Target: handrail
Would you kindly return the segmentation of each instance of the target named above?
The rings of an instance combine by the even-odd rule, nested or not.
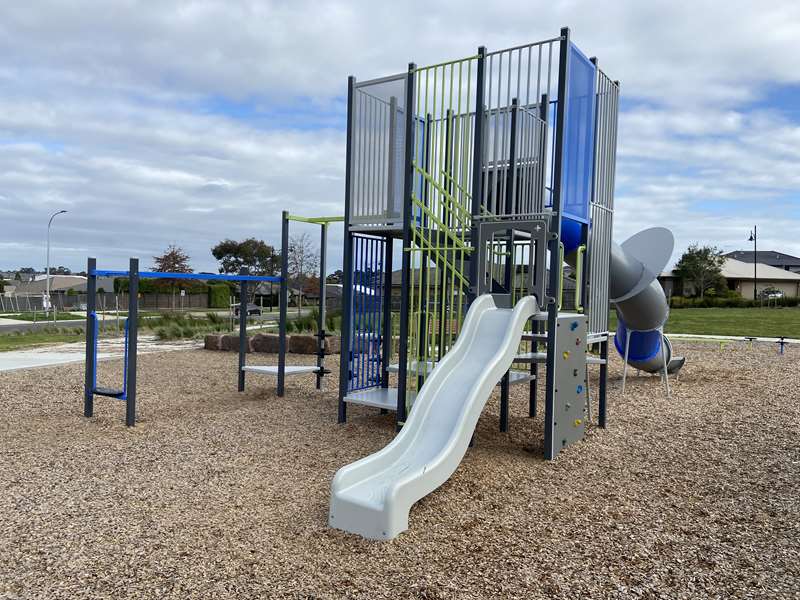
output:
[[[563,302],[564,284],[563,286],[564,276],[564,256],[565,248],[563,242],[559,242],[559,267],[560,271],[559,280],[559,291],[558,310],[560,311],[562,307]]]
[[[582,304],[582,296],[583,286],[582,282],[583,276],[583,263],[585,259],[586,245],[582,244],[577,248],[576,262],[575,283],[576,281],[575,302],[575,310],[580,313],[584,312],[584,308]]]

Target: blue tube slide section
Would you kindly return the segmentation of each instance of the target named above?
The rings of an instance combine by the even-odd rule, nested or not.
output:
[[[663,269],[671,254],[674,243],[671,232],[663,228],[653,228],[641,232],[625,242],[622,246],[612,243],[609,271],[609,290],[611,302],[617,311],[618,323],[614,343],[617,350],[623,358],[626,353],[626,339],[630,344],[627,350],[628,364],[640,370],[651,373],[661,372],[666,364],[669,373],[675,373],[685,364],[685,357],[675,357],[669,339],[662,334],[662,329],[669,316],[669,309],[665,294],[656,277]]]

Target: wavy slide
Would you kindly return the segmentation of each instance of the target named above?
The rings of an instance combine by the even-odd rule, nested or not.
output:
[[[451,476],[464,456],[481,413],[494,387],[511,365],[527,321],[538,312],[537,300],[531,296],[521,299],[512,310],[497,308],[491,295],[479,296],[470,306],[461,332],[454,345],[428,377],[416,398],[408,419],[399,434],[382,450],[340,469],[332,481],[329,517],[329,525],[371,539],[385,540],[394,538],[408,528],[409,511],[414,503],[440,486]]]

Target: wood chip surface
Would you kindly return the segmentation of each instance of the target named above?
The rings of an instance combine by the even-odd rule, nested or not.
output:
[[[118,598],[800,598],[800,347],[790,347],[782,357],[772,345],[675,343],[688,359],[667,401],[659,378],[631,375],[625,397],[620,396],[621,362],[615,355],[610,374],[608,430],[592,428],[584,441],[565,450],[554,463],[542,460],[542,416],[527,418],[528,386],[512,386],[511,431],[499,433],[497,392],[479,422],[475,442],[451,480],[412,508],[409,531],[390,543],[371,542],[327,527],[329,486],[336,469],[383,447],[394,436],[393,417],[368,408],[350,407],[347,425],[336,424],[336,359],[320,393],[311,375],[287,377],[287,396],[276,398],[273,377],[249,374],[247,392],[236,393],[236,354],[200,350],[142,355],[139,360],[139,425],[126,429],[123,403],[97,397],[94,418],[82,417],[83,366],[76,364],[0,375],[0,599]],[[100,363],[98,382],[119,386],[123,365],[117,360]],[[249,364],[277,364],[274,355],[249,355]],[[311,364],[313,357],[289,356],[290,364]]]

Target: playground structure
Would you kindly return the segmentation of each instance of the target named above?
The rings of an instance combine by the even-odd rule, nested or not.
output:
[[[615,347],[638,369],[661,373],[668,393],[667,375],[682,366],[662,332],[669,310],[656,277],[672,253],[672,233],[660,228],[644,231],[618,247],[612,241],[613,207],[619,87],[571,42],[568,27],[555,38],[490,53],[482,46],[474,56],[424,67],[410,63],[407,73],[361,82],[348,79],[348,103],[342,351],[338,421],[345,422],[349,403],[394,411],[400,433],[384,450],[340,469],[332,482],[329,525],[375,539],[391,539],[407,528],[410,506],[449,478],[466,451],[479,416],[494,386],[500,385],[500,431],[509,430],[509,385],[529,384],[529,417],[537,415],[537,381],[545,370],[544,457],[549,460],[584,436],[590,409],[588,366],[599,365],[598,425],[605,428],[610,303],[615,305],[620,321]],[[575,306],[563,306],[564,276],[575,279]],[[392,262],[398,250],[402,261],[400,286],[392,282]],[[397,373],[397,388],[390,387],[390,373]],[[399,311],[391,302],[399,294]]]
[[[138,258],[130,258],[128,271],[98,270],[95,258],[88,258],[87,281],[86,355],[85,363],[84,417],[94,416],[94,396],[102,396],[124,401],[126,405],[126,426],[134,426],[136,421],[136,391],[138,332],[138,292],[140,278],[181,280],[209,280],[234,282],[240,285],[239,298],[238,390],[244,392],[246,373],[251,372],[277,376],[276,388],[278,397],[285,394],[285,379],[287,375],[315,374],[317,390],[321,387],[321,379],[329,373],[324,364],[325,354],[326,282],[327,229],[330,223],[343,221],[343,217],[303,217],[291,215],[283,210],[281,251],[282,263],[280,277],[250,275],[245,267],[239,275],[153,272],[140,272]],[[286,333],[288,317],[289,291],[288,283],[289,225],[290,221],[320,225],[320,300],[317,337],[319,341],[316,366],[286,366]],[[123,382],[120,388],[100,386],[97,381],[98,343],[99,329],[96,302],[96,285],[98,277],[123,277],[129,280],[128,313],[124,328]],[[250,366],[246,365],[247,347],[247,322],[248,286],[261,282],[279,282],[279,349],[277,366]]]

